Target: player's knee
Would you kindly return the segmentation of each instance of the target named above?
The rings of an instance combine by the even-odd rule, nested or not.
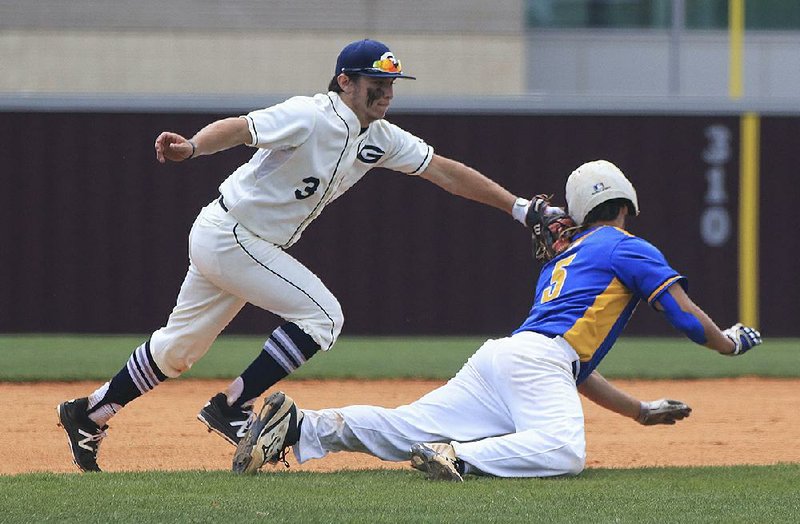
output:
[[[563,448],[562,459],[562,465],[564,472],[563,474],[572,476],[580,474],[585,469],[585,451],[581,449],[577,449],[571,446],[566,446]]]
[[[323,310],[312,318],[296,322],[305,332],[309,334],[322,350],[327,350],[332,347],[340,335],[344,321],[344,315],[341,306],[336,302]]]
[[[179,336],[165,337],[159,336],[159,332],[155,332],[151,339],[151,351],[156,364],[164,375],[171,378],[175,378],[189,370],[197,359],[204,354],[208,347],[202,350],[200,342],[193,337],[187,336]]]
[[[344,321],[344,314],[341,307],[337,304],[337,308],[334,312],[332,319],[332,328],[333,337],[332,335],[331,346],[336,341],[341,333],[343,327]]]
[[[183,351],[176,351],[175,346],[168,346],[162,351],[153,355],[156,364],[165,375],[171,378],[176,378],[189,369],[190,369],[193,362],[188,359]]]

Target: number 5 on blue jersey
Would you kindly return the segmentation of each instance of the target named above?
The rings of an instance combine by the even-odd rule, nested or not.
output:
[[[541,301],[541,303],[545,303],[558,297],[560,294],[567,276],[567,266],[574,260],[578,253],[576,253],[557,262],[552,273],[549,286],[543,290]]]

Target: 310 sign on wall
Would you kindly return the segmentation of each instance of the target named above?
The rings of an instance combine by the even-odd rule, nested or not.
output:
[[[728,194],[726,188],[726,174],[725,165],[731,160],[731,132],[727,126],[714,124],[706,128],[705,135],[708,139],[708,144],[703,153],[703,158],[707,166],[705,174],[707,185],[704,201],[707,206],[701,216],[700,225],[701,237],[707,245],[717,247],[726,243],[731,235],[731,226],[730,213],[726,206],[728,202]]]

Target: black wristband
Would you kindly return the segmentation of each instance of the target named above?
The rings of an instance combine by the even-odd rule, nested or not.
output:
[[[188,142],[192,147],[192,152],[188,158],[187,156],[187,160],[193,158],[195,154],[196,150],[196,146],[194,142],[192,140],[188,140]]]

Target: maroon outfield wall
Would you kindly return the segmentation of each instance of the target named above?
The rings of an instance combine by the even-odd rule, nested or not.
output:
[[[154,159],[153,140],[163,128],[189,135],[221,114],[71,113],[1,113],[2,229],[0,332],[148,332],[160,326],[171,309],[187,265],[187,233],[199,208],[216,196],[218,184],[253,152],[244,147],[180,164],[159,165]],[[659,245],[675,268],[689,277],[691,294],[723,325],[737,320],[737,279],[738,117],[653,116],[545,116],[401,114],[391,120],[430,142],[440,154],[465,161],[519,194],[552,193],[562,202],[565,176],[583,161],[604,158],[614,161],[629,175],[639,191],[642,216],[630,222],[630,230]],[[309,228],[291,253],[316,272],[337,296],[345,309],[345,334],[506,334],[521,322],[529,306],[537,268],[531,261],[527,232],[502,212],[451,196],[423,180],[377,169],[336,202]],[[782,245],[781,258],[762,256],[762,329],[771,335],[800,335],[795,311],[776,305],[775,297],[798,297],[797,279],[775,279],[766,275],[791,275],[798,252],[797,236],[776,238],[782,231],[768,223],[762,229],[762,246]],[[770,216],[792,216],[787,207],[797,200],[788,154],[769,139],[772,135],[798,136],[799,119],[765,118],[762,123],[764,180],[762,201]],[[229,332],[268,333],[279,320],[248,306],[229,328]],[[654,312],[640,306],[628,333],[669,335],[675,332]]]

